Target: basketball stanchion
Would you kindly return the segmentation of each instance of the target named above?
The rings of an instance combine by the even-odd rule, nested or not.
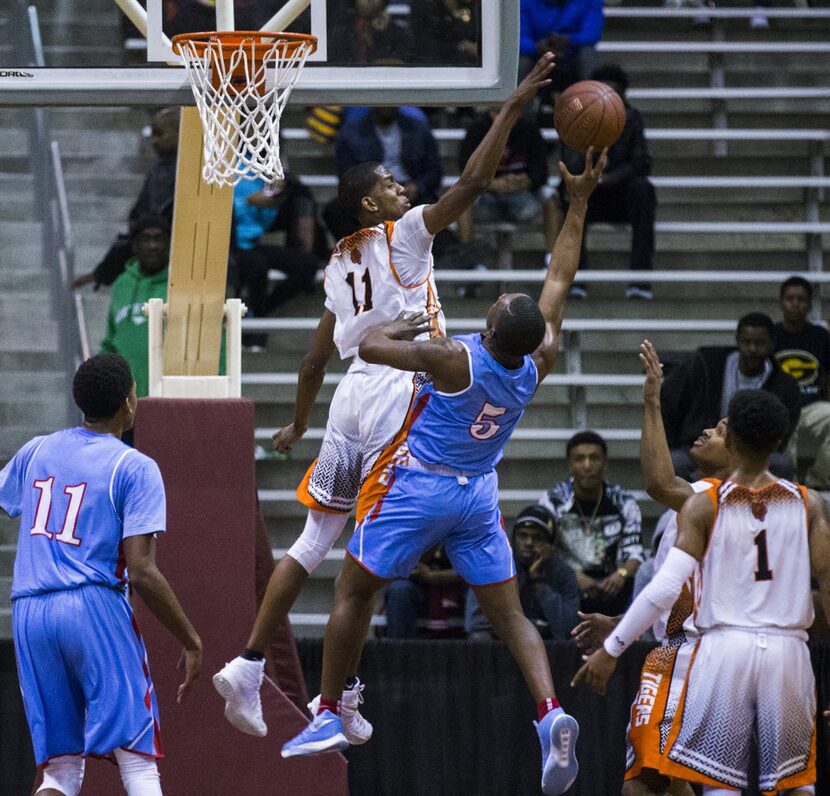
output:
[[[180,56],[189,76],[203,128],[203,178],[207,184],[235,185],[245,178],[260,177],[267,182],[283,178],[284,174],[279,155],[279,135],[281,116],[291,92],[308,58],[316,49],[317,39],[308,34],[253,31],[182,33],[173,37],[173,50]]]

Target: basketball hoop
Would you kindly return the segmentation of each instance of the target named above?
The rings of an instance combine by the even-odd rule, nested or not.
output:
[[[243,179],[259,177],[268,182],[283,178],[284,174],[279,155],[279,135],[281,115],[308,56],[316,50],[317,38],[307,34],[254,31],[181,33],[172,38],[173,51],[180,55],[188,73],[203,127],[203,177],[206,183],[220,185],[236,185]]]

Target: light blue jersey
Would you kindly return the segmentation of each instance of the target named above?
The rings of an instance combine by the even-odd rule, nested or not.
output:
[[[92,584],[117,588],[125,583],[125,564],[119,547],[124,537],[165,531],[166,507],[164,488],[159,468],[153,460],[110,435],[96,433],[77,427],[34,439],[24,445],[0,473],[0,506],[12,517],[21,516],[21,521],[11,595],[11,599],[76,588]]]
[[[408,447],[412,454],[423,462],[448,466],[472,475],[482,474],[491,471],[501,459],[504,447],[534,394],[538,383],[538,372],[531,356],[526,355],[520,368],[510,369],[500,364],[485,348],[480,333],[454,337],[467,348],[470,363],[471,383],[464,391],[452,394],[439,392],[431,383],[424,387],[418,397],[415,410],[418,414],[408,434]]]

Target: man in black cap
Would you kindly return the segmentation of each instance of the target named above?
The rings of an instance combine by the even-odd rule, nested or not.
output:
[[[526,616],[533,622],[544,639],[568,640],[572,629],[578,621],[577,613],[580,602],[580,593],[574,571],[555,551],[556,524],[553,515],[541,505],[532,505],[522,510],[513,526],[513,551],[522,608]],[[467,597],[465,627],[471,639],[476,640],[493,638],[493,632],[478,604],[474,592],[471,588]]]

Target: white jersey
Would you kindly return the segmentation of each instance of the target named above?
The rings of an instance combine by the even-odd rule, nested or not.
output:
[[[681,634],[688,639],[697,635],[697,629],[694,622],[695,595],[699,587],[699,568],[695,566],[695,571],[683,588],[680,595],[672,608],[664,612],[654,624],[652,629],[656,639],[661,642]],[[669,552],[676,542],[678,530],[676,511],[669,510],[659,519],[656,531],[662,530],[662,536],[654,560],[654,574],[658,572]],[[704,492],[714,484],[711,480],[700,480],[691,484],[694,493]]]
[[[336,316],[334,341],[342,358],[356,357],[359,345],[368,328],[396,318],[401,311],[438,312],[431,334],[444,334],[445,322],[440,309],[433,273],[432,244],[434,238],[425,227],[423,216],[425,204],[407,211],[396,223],[390,221],[362,229],[338,242],[325,269],[326,308]],[[366,367],[357,357],[351,369]]]
[[[809,551],[806,489],[785,480],[779,480],[757,491],[726,480],[707,491],[713,501],[716,513],[707,550],[701,562],[701,586],[695,623],[701,632],[721,627],[764,628],[807,631],[814,619]]]

